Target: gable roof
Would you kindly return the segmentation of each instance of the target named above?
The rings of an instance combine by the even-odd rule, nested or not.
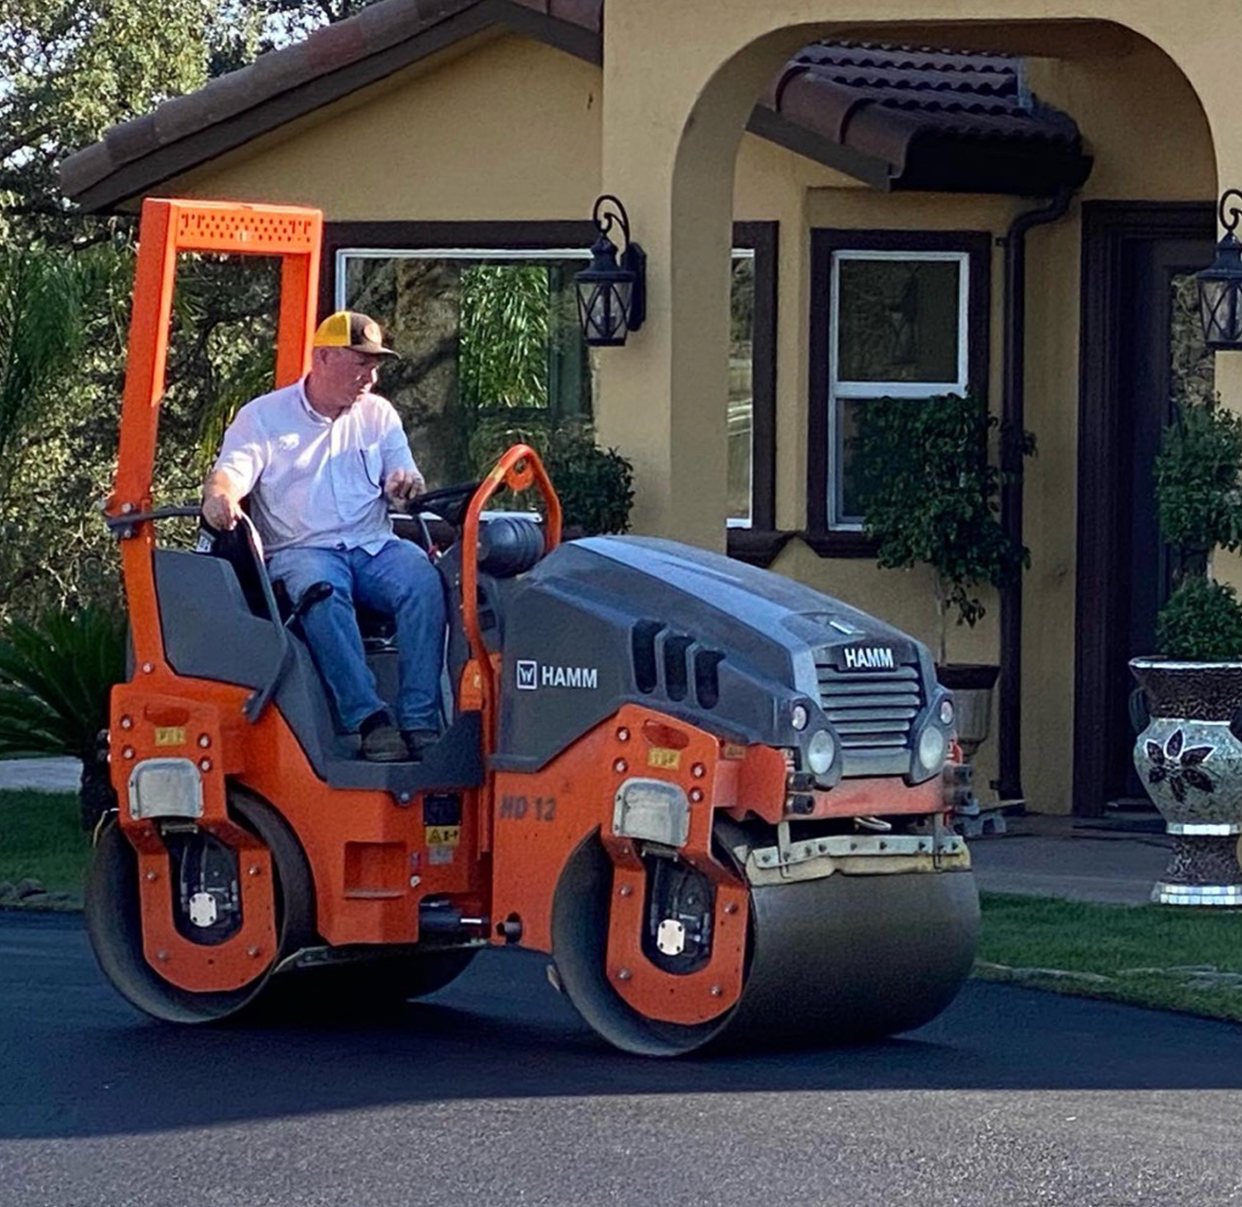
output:
[[[1036,102],[1023,87],[1021,61],[1012,57],[817,42],[789,62],[752,113],[749,130],[878,188],[1042,194],[1082,183],[1091,167],[1078,130],[1070,116]],[[602,63],[603,0],[380,0],[349,19],[319,29],[303,41],[266,54],[247,67],[212,80],[198,91],[166,101],[149,113],[108,130],[101,140],[65,159],[60,166],[61,190],[88,211],[108,210],[144,194],[166,181],[470,37],[500,30],[522,34],[594,63]]]

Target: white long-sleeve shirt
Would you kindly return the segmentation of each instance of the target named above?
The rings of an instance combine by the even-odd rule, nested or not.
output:
[[[243,406],[226,432],[215,470],[225,472],[251,500],[251,513],[268,554],[293,547],[348,548],[362,547],[372,554],[394,537],[382,485],[387,475],[398,469],[418,471],[396,409],[384,398],[369,393],[332,420],[311,408],[301,381],[255,399]]]

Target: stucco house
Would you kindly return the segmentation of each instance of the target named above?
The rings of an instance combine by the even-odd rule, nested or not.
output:
[[[1194,352],[1193,273],[1213,259],[1217,192],[1242,177],[1242,130],[1227,107],[1236,71],[1225,0],[1173,6],[1161,0],[906,0],[858,5],[818,0],[385,0],[116,130],[63,163],[64,192],[88,210],[133,209],[146,194],[314,204],[328,219],[322,308],[364,306],[390,325],[408,367],[394,391],[436,455],[449,456],[452,434],[436,427],[458,370],[432,353],[461,322],[460,294],[472,268],[519,264],[543,271],[557,312],[596,232],[588,219],[599,193],[618,195],[648,256],[648,321],[623,347],[585,353],[566,332],[550,369],[548,405],[561,415],[591,413],[603,442],[617,446],[638,468],[635,527],[727,550],[835,594],[930,640],[936,621],[927,578],[879,569],[860,527],[848,433],[868,398],[978,392],[1004,420],[1035,432],[1040,452],[1004,499],[1004,524],[1032,548],[1032,569],[977,627],[950,633],[950,658],[1003,665],[995,734],[979,764],[1004,800],[1092,815],[1138,791],[1129,766],[1126,657],[1150,650],[1156,608],[1166,587],[1151,495],[1151,462],[1179,380]],[[1229,405],[1242,405],[1242,376],[1223,353],[1214,382]]]

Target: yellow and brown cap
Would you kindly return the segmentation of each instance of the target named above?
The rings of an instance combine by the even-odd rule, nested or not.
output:
[[[332,347],[343,347],[378,356],[396,356],[395,352],[383,346],[383,333],[377,321],[363,314],[347,310],[341,310],[330,315],[318,326],[313,339],[313,346],[317,348]]]

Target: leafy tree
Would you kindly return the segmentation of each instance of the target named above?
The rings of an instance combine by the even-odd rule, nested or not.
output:
[[[201,86],[214,59],[238,61],[257,45],[261,17],[242,3],[221,7],[208,0],[24,0],[9,0],[0,24],[0,131],[0,219],[9,227],[0,234],[21,233],[62,243],[105,237],[114,224],[82,223],[56,190],[55,165],[66,153],[96,140],[110,126],[145,113],[162,100]]]
[[[354,0],[227,0],[10,0],[0,16],[0,246],[11,248],[0,259],[0,611],[34,617],[50,604],[117,600],[115,557],[94,505],[108,492],[113,469],[131,286],[133,221],[127,216],[93,217],[77,213],[58,193],[54,168],[64,155],[99,138],[108,127],[148,112],[163,99],[201,87],[211,75],[245,65],[257,51],[299,38],[316,25],[350,15],[364,5]],[[186,264],[179,283],[157,478],[168,498],[195,492],[203,469],[196,456],[202,433],[213,433],[255,381],[262,388],[260,345],[266,350],[270,380],[272,272],[202,261]]]

